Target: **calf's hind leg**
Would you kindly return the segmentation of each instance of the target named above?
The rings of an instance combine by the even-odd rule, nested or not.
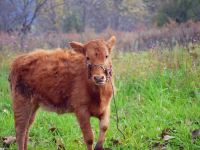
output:
[[[28,127],[27,128],[26,133],[24,146],[24,150],[27,150],[27,146],[29,134],[29,130],[31,126],[34,121],[37,109],[38,109],[38,105],[36,104],[34,105],[33,105],[30,116],[29,117]]]
[[[28,99],[20,95],[18,95],[14,97],[13,105],[14,115],[15,125],[16,135],[16,139],[18,150],[27,150],[28,130],[29,128],[34,119],[35,113],[38,107],[38,106],[31,101],[31,99]]]

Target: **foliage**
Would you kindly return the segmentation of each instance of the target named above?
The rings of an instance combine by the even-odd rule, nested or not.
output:
[[[71,31],[82,32],[84,31],[83,24],[81,21],[79,16],[74,14],[72,14],[68,16],[64,19],[63,23],[63,27],[62,25],[63,29],[63,32],[69,32]]]
[[[169,1],[163,1],[163,3],[160,10],[158,11],[157,20],[158,25],[161,26],[169,22],[169,19],[175,20],[178,23],[186,22],[189,20],[199,21],[200,19],[200,9],[199,11],[200,5],[200,1],[198,0],[175,0],[177,1],[171,0],[167,0]]]
[[[192,142],[191,131],[198,129],[200,124],[199,120],[200,92],[200,65],[199,58],[193,65],[193,57],[186,51],[179,47],[171,51],[166,51],[153,50],[148,52],[130,53],[113,53],[116,93],[115,97],[118,109],[120,121],[119,125],[126,137],[125,141],[116,128],[116,118],[114,106],[112,101],[111,123],[107,135],[105,143],[105,147],[109,147],[113,149],[150,149],[167,147],[167,149],[200,149],[200,139],[198,138]],[[62,140],[66,149],[84,149],[85,146],[81,137],[81,132],[74,116],[70,115],[58,115],[41,110],[38,113],[34,124],[30,132],[30,136],[29,149],[56,149],[55,138]],[[12,113],[11,101],[7,79],[9,62],[14,58],[12,52],[10,53],[1,54],[0,65],[0,137],[14,135],[13,112]],[[96,139],[98,132],[98,123],[97,119],[91,119]],[[173,138],[166,141],[161,137],[166,131]],[[200,50],[197,45],[194,50],[200,57]],[[53,127],[57,129],[55,133],[48,131]],[[16,145],[12,144],[9,149],[15,149]],[[0,147],[3,146],[0,140]]]

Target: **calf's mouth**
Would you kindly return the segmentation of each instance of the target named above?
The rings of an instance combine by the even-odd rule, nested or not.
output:
[[[105,81],[97,81],[99,82],[95,81],[95,84],[99,86],[103,85],[107,82]]]

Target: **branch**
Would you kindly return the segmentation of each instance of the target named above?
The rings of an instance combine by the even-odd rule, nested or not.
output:
[[[61,6],[65,4],[65,2],[61,3],[59,3],[52,6],[48,9],[45,10],[45,13],[47,13],[51,10],[57,7]]]
[[[37,16],[37,15],[42,7],[48,0],[43,0],[42,2],[37,5],[33,15],[31,19],[31,20],[27,26],[30,26],[33,22]]]

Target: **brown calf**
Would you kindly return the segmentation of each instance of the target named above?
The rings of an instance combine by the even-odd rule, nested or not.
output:
[[[33,123],[36,112],[39,107],[44,107],[51,111],[57,112],[58,113],[73,112],[76,116],[83,134],[86,145],[88,150],[93,150],[93,134],[90,123],[90,117],[94,116],[100,119],[100,134],[94,150],[102,150],[105,137],[105,133],[109,125],[110,103],[113,91],[112,84],[112,71],[111,52],[116,40],[115,37],[111,37],[108,41],[100,40],[95,40],[91,41],[86,44],[82,44],[77,42],[71,42],[70,45],[75,51],[64,51],[60,49],[49,51],[39,50],[17,57],[12,64],[9,78],[13,101],[13,106],[15,123],[16,135],[18,150],[27,150],[28,131],[32,123]]]

